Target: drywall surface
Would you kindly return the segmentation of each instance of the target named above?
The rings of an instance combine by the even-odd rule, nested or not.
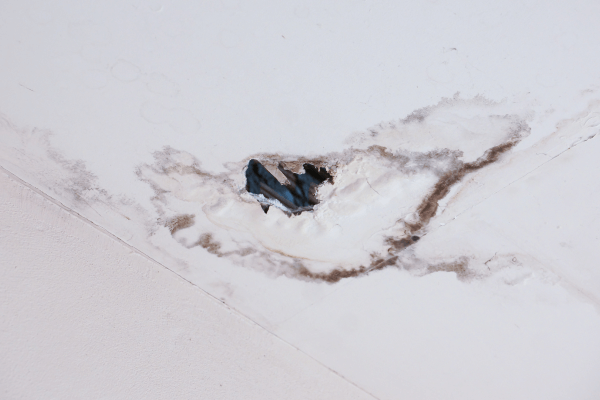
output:
[[[0,399],[353,399],[368,399],[372,397],[296,349],[285,343],[163,267],[149,260],[24,186],[0,173]]]
[[[504,0],[494,3],[442,0],[416,2],[308,0],[281,2],[273,0],[107,0],[103,2],[8,0],[0,2],[0,47],[6,56],[0,66],[0,167],[117,238],[135,252],[142,253],[203,291],[380,399],[593,400],[600,398],[600,207],[600,74],[599,1],[549,2]],[[265,214],[245,187],[245,166],[254,158],[276,174],[279,161],[297,173],[304,162],[330,169],[334,180],[319,187],[315,210],[289,217],[278,208]],[[182,308],[179,288],[165,283],[163,303]],[[63,274],[69,290],[79,290],[80,270]],[[141,303],[135,295],[122,302],[131,308]],[[23,233],[14,223],[10,235]],[[69,255],[56,246],[57,258]],[[143,335],[154,327],[141,324]]]

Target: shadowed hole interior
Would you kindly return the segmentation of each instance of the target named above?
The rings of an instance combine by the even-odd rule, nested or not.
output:
[[[267,200],[276,200],[285,207],[284,211],[293,214],[299,214],[304,211],[311,211],[318,202],[316,195],[316,190],[319,185],[326,181],[332,181],[332,177],[324,167],[317,169],[314,165],[307,163],[303,164],[305,173],[301,174],[297,174],[284,168],[283,164],[279,163],[278,168],[287,179],[287,183],[281,184],[258,160],[250,159],[246,172],[246,188],[249,193],[256,195],[261,195],[268,201],[261,201],[261,198],[257,198],[266,214],[269,208],[273,203]]]

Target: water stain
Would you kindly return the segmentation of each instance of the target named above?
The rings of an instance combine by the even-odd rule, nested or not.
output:
[[[305,266],[301,259],[278,252],[294,261],[278,264],[289,266],[280,272],[284,275],[300,279],[334,283],[346,278],[357,277],[392,266],[398,266],[409,269],[415,264],[402,259],[398,256],[419,241],[426,231],[424,230],[437,211],[439,201],[447,195],[451,189],[467,175],[483,168],[497,161],[502,154],[510,150],[519,140],[520,136],[516,135],[506,142],[488,149],[476,161],[464,163],[458,160],[459,152],[451,151],[447,149],[431,151],[414,157],[402,151],[395,154],[379,146],[372,146],[365,150],[353,150],[352,153],[375,153],[382,162],[390,162],[397,168],[403,168],[409,172],[413,168],[434,170],[439,178],[430,192],[426,195],[417,208],[415,221],[404,224],[408,228],[404,237],[385,237],[388,255],[384,257],[374,256],[369,264],[350,269],[342,267],[335,268],[327,272],[315,272]],[[289,199],[278,193],[284,191],[285,195],[291,195],[290,187],[280,183],[266,169],[260,162],[253,158],[248,163],[246,174],[247,180],[246,191],[256,194],[261,194],[266,198],[280,199],[281,203],[295,214],[308,209],[303,207],[307,204],[311,207],[319,203],[316,197],[308,195],[306,191],[297,198]],[[316,179],[310,183],[333,182],[334,176],[329,173],[325,167],[318,169],[301,158],[295,161],[278,162],[279,169],[292,182],[298,182],[301,175],[307,175]],[[268,260],[270,252],[249,248],[224,252],[221,244],[209,233],[203,233],[196,242],[191,245],[180,242],[189,248],[199,246],[218,257],[235,256],[244,257],[253,254]],[[201,169],[198,164],[161,166],[160,173],[194,174],[206,181],[219,181],[232,188],[233,182],[226,178],[227,174],[216,176]],[[468,267],[468,259],[464,257],[459,260],[426,265],[424,274],[443,271],[456,273],[458,279],[466,280],[474,276]],[[166,220],[165,225],[174,236],[177,231],[194,226],[194,215],[182,214]],[[284,164],[294,167],[303,166],[306,174],[298,174],[285,169]],[[264,163],[275,162],[280,155],[260,155]],[[332,164],[332,154],[318,160],[318,165]],[[160,157],[168,156],[178,152],[171,149],[164,149]],[[422,161],[416,168],[414,159]],[[344,158],[342,154],[336,154],[340,160]],[[155,188],[156,194],[161,194],[159,189]],[[446,161],[440,163],[440,158]]]
[[[220,257],[224,255],[220,252],[221,246],[219,243],[214,240],[212,234],[208,233],[203,233],[200,237],[192,246],[199,246],[203,248],[208,252],[212,254],[216,255]]]
[[[195,215],[187,214],[179,215],[173,217],[166,220],[164,225],[169,229],[171,235],[173,235],[180,230],[188,228],[194,225],[194,221]]]
[[[314,274],[307,270],[299,272],[300,276],[309,277],[313,279],[329,282],[336,282],[344,278],[355,277],[367,274],[372,271],[379,270],[391,265],[396,265],[398,258],[396,254],[403,251],[418,241],[421,237],[411,234],[422,230],[436,213],[439,201],[447,195],[452,187],[468,174],[485,167],[498,160],[501,154],[505,153],[518,143],[520,137],[516,136],[507,142],[487,150],[482,157],[471,163],[465,163],[457,170],[442,176],[432,191],[422,202],[418,208],[417,214],[419,218],[416,222],[407,225],[409,229],[409,236],[400,238],[388,237],[385,242],[390,246],[388,250],[391,256],[384,258],[378,258],[372,261],[368,267],[361,266],[352,270],[336,269],[328,273]],[[431,265],[427,267],[428,273],[441,271],[455,272],[459,279],[464,280],[472,276],[468,268],[468,259],[465,257],[456,262]]]
[[[351,147],[341,151],[311,157],[294,155],[266,153],[256,154],[238,162],[228,163],[229,173],[212,173],[201,168],[200,162],[191,155],[168,147],[155,153],[155,164],[140,166],[137,171],[139,178],[154,189],[155,195],[152,199],[159,217],[159,222],[131,200],[114,196],[99,186],[97,177],[88,170],[82,160],[68,160],[49,145],[49,132],[38,130],[19,130],[6,119],[0,116],[0,128],[3,132],[12,132],[19,140],[19,156],[39,147],[43,149],[44,161],[38,165],[34,158],[29,159],[29,166],[34,165],[49,184],[47,189],[77,208],[86,207],[117,211],[127,208],[134,220],[150,221],[150,237],[155,229],[167,229],[173,238],[187,249],[200,248],[217,257],[228,257],[232,262],[277,276],[285,276],[296,279],[333,283],[349,278],[365,276],[371,272],[392,267],[408,270],[420,275],[438,272],[452,272],[461,280],[469,280],[483,275],[470,265],[467,257],[441,261],[417,259],[414,255],[414,246],[418,241],[425,245],[428,226],[438,212],[439,204],[466,176],[497,162],[529,133],[529,126],[518,118],[499,143],[489,147],[472,161],[462,161],[462,149],[443,147],[422,151],[400,147],[396,148],[380,142],[359,148]],[[255,200],[242,197],[250,191],[239,185],[245,167],[253,159],[269,171],[279,171],[282,176],[307,174],[306,164],[318,171],[325,170],[330,177],[327,181],[335,191],[342,175],[337,173],[354,160],[361,157],[369,157],[392,171],[400,171],[410,178],[426,172],[436,177],[431,189],[415,203],[414,218],[399,220],[404,228],[403,234],[389,235],[382,240],[383,254],[373,254],[368,262],[350,265],[339,263],[322,270],[315,269],[306,259],[260,245],[260,241],[248,242],[230,240],[219,227],[208,225],[195,215],[182,212],[170,198],[201,204],[195,214],[211,212],[216,203],[202,202],[190,196],[193,190],[204,190],[220,202],[224,199],[236,204],[252,202],[251,207],[255,207]],[[379,125],[363,133],[362,137],[379,138],[385,129],[399,129],[403,126],[423,126],[422,132],[426,133],[436,107],[428,107],[416,111],[403,119]],[[491,272],[519,267],[521,263],[512,255],[493,256],[483,266]],[[194,178],[187,186],[175,187],[164,182],[172,177],[181,182]],[[292,222],[317,213],[307,213],[287,219]],[[266,222],[267,216],[259,212],[261,219],[257,218],[252,222]],[[513,117],[497,114],[494,118],[508,120]],[[320,207],[325,204],[314,196],[313,202]],[[527,278],[523,275],[509,281],[515,283]],[[338,192],[331,198],[344,200]],[[183,236],[197,238],[184,242]],[[595,119],[587,125],[596,126]],[[372,181],[374,189],[380,188]]]
[[[442,199],[447,196],[453,186],[464,178],[468,174],[474,172],[491,164],[499,159],[500,155],[508,151],[520,141],[520,137],[517,136],[512,138],[507,142],[487,150],[482,157],[471,163],[464,163],[458,170],[450,172],[441,177],[430,194],[424,199],[418,208],[419,221],[409,225],[412,233],[418,231],[427,224],[436,213],[438,208],[438,202]]]
[[[455,97],[437,105],[416,110],[405,118],[379,125],[354,138],[351,146],[341,151],[312,157],[274,153],[255,154],[242,161],[225,163],[228,172],[212,173],[203,169],[199,160],[190,154],[167,147],[155,155],[156,163],[138,167],[138,176],[154,188],[157,210],[170,206],[169,196],[188,202],[198,202],[207,218],[214,226],[195,227],[198,239],[189,243],[174,238],[187,248],[200,247],[219,257],[228,257],[234,262],[278,276],[331,283],[390,267],[396,267],[422,274],[445,271],[455,273],[458,279],[467,280],[477,276],[466,257],[432,262],[417,259],[411,248],[426,236],[429,224],[438,212],[439,204],[466,176],[497,162],[529,133],[529,126],[521,116],[496,112],[495,103],[479,98],[464,100]],[[372,251],[359,242],[348,250],[358,251],[366,261],[341,262],[329,254],[329,248],[347,259],[331,240],[337,236],[328,234],[334,228],[332,220],[350,215],[364,215],[363,220],[367,223],[379,199],[394,207],[398,184],[410,192],[403,199],[413,201],[414,205],[389,208],[393,219],[397,212],[401,217],[377,233],[381,244]],[[435,138],[431,133],[442,135],[462,124],[466,118],[475,118],[476,129],[483,132],[489,127],[495,130],[487,136],[480,132],[476,147],[470,140],[474,130],[468,125],[454,136]],[[289,222],[264,216],[274,204],[290,217]],[[169,224],[172,234],[185,227],[192,227],[185,218]],[[258,201],[264,212],[263,219],[244,204]],[[468,117],[454,117],[455,109],[467,110]],[[355,231],[363,229],[360,220],[349,227]],[[228,239],[214,232],[227,232],[238,239]],[[430,136],[435,146],[418,144]],[[314,245],[323,247],[319,257],[310,247]],[[477,115],[472,107],[479,107],[488,114]],[[304,211],[314,211],[314,217],[305,218]],[[369,175],[373,165],[379,175]],[[480,143],[490,143],[489,148]],[[293,236],[294,231],[303,233]]]

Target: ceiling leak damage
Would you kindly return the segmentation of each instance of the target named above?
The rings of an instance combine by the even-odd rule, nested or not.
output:
[[[313,157],[279,154],[256,154],[244,160],[225,164],[227,172],[213,173],[201,168],[201,162],[189,153],[167,147],[155,154],[155,163],[140,166],[136,174],[154,189],[153,202],[161,219],[153,230],[168,229],[172,238],[191,251],[206,251],[219,257],[227,257],[237,264],[277,276],[282,275],[299,279],[333,282],[393,266],[424,274],[439,271],[454,271],[459,279],[468,279],[481,274],[469,266],[468,257],[431,261],[420,259],[410,250],[416,245],[425,246],[429,224],[440,212],[440,200],[448,198],[467,176],[496,163],[528,134],[527,116],[510,113],[505,103],[495,103],[479,97],[467,100],[455,96],[430,107],[418,110],[403,119],[381,124],[367,131],[350,137],[344,150]],[[268,213],[270,206],[277,209]]]
[[[252,158],[248,164],[246,171],[246,190],[257,199],[266,215],[270,206],[274,206],[285,212],[288,216],[297,215],[305,211],[312,211],[315,205],[319,203],[316,194],[317,187],[325,181],[333,183],[333,179],[323,166],[319,169],[309,163],[303,164],[305,174],[297,174],[284,168],[283,163],[279,162],[277,168],[288,179],[283,185],[258,161]]]

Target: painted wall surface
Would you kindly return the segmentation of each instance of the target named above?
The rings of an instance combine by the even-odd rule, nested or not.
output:
[[[5,399],[200,399],[368,399],[372,397],[325,367],[161,266],[95,228],[21,184],[0,173],[0,327],[0,398]]]
[[[0,3],[0,47],[6,56],[0,70],[0,167],[51,199],[187,281],[194,291],[203,291],[378,398],[445,399],[597,399],[600,395],[600,208],[600,74],[599,2],[590,0],[568,2],[502,1],[492,4],[468,1],[297,1],[107,1],[100,3],[63,0],[47,3],[30,0]],[[273,206],[266,215],[245,185],[245,167],[254,158],[284,183],[278,163],[299,174],[305,161],[327,169],[334,178],[319,187],[315,209],[293,216]],[[177,290],[165,289],[165,303],[176,309],[180,301]],[[64,273],[73,290],[88,277]]]

